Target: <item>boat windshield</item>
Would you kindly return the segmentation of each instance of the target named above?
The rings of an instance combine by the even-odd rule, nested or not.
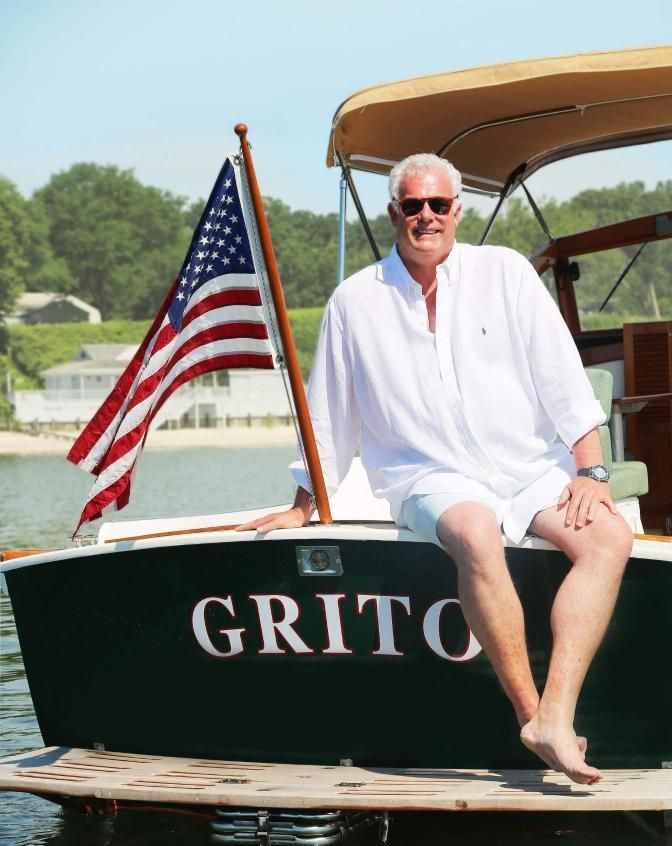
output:
[[[557,238],[672,209],[672,140],[625,149],[604,151],[579,156],[550,165],[534,174],[526,184],[551,236]],[[577,257],[581,277],[574,283],[582,328],[586,330],[620,327],[624,322],[672,319],[672,239],[648,243],[640,252],[640,244]],[[505,203],[488,236],[486,243],[511,246],[530,257],[550,241],[523,190],[519,187]],[[555,288],[550,270],[542,276],[553,294]]]
[[[584,154],[557,162],[539,170],[528,179],[526,185],[543,214],[553,237],[560,237],[625,220],[659,212],[668,211],[672,208],[672,140],[656,143]],[[520,187],[514,192],[513,197],[521,197],[527,206],[527,201]]]

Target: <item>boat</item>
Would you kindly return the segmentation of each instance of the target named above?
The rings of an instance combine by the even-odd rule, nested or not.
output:
[[[27,555],[7,555],[2,570],[10,594],[33,703],[47,752],[0,761],[0,788],[23,788],[54,798],[66,792],[57,763],[64,749],[88,749],[97,761],[175,758],[236,767],[273,766],[332,768],[341,791],[316,798],[312,808],[354,807],[344,794],[361,786],[362,772],[397,771],[397,789],[365,792],[353,804],[360,809],[426,808],[469,809],[468,799],[434,801],[426,788],[402,799],[404,778],[442,779],[447,772],[490,773],[537,770],[538,760],[520,744],[516,719],[483,652],[461,616],[454,564],[441,549],[392,524],[387,506],[371,496],[358,462],[330,504],[334,522],[260,535],[232,529],[264,511],[105,523],[90,544]],[[672,759],[672,677],[668,654],[672,636],[672,538],[663,534],[672,510],[672,321],[659,321],[618,330],[582,331],[574,290],[578,257],[588,252],[672,238],[672,210],[550,241],[531,259],[540,273],[552,268],[561,311],[612,419],[603,443],[615,446],[614,467],[620,468],[620,505],[636,536],[615,614],[583,687],[576,718],[577,729],[590,737],[592,762],[613,773],[660,772]],[[461,169],[467,189],[498,195],[498,206],[542,166],[583,153],[672,139],[672,46],[551,58],[448,73],[374,87],[352,95],[335,112],[326,163],[339,167],[364,224],[368,226],[353,180],[353,171],[384,173],[410,152],[434,150]],[[504,538],[510,569],[525,610],[529,651],[535,680],[543,686],[551,647],[550,606],[569,565],[565,557],[546,541],[528,535],[517,545]],[[241,788],[211,802],[256,808],[306,808],[308,799],[276,787],[273,794],[244,796]],[[628,808],[672,809],[672,783],[668,777],[652,805],[641,797]],[[555,794],[572,798],[576,787],[560,780]],[[625,458],[628,447],[648,464],[649,500],[645,465]],[[623,414],[639,417],[623,436]],[[521,808],[512,789],[503,805]],[[27,769],[37,774],[33,783],[18,778]],[[355,767],[357,778],[346,778],[342,767]],[[544,805],[554,791],[537,790]]]

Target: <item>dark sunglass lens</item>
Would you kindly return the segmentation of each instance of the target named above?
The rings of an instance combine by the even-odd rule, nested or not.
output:
[[[452,204],[451,199],[439,197],[435,197],[428,200],[430,208],[435,214],[444,215],[449,212]]]
[[[424,204],[424,201],[412,198],[409,198],[400,202],[400,207],[404,216],[413,216],[418,214],[421,210]]]

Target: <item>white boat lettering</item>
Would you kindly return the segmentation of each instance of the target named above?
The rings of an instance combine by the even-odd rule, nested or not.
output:
[[[482,648],[470,629],[467,626],[468,637],[463,652],[458,654],[451,654],[446,651],[440,638],[440,620],[442,612],[448,605],[455,605],[460,607],[460,601],[456,598],[448,598],[435,602],[426,612],[423,622],[423,634],[426,642],[432,651],[440,657],[453,662],[462,662],[471,660],[481,654]]]
[[[336,655],[341,654],[353,654],[353,650],[346,648],[343,637],[343,629],[340,608],[340,601],[346,597],[346,594],[317,594],[315,598],[322,601],[324,607],[325,621],[328,639],[328,645],[326,649],[322,650],[322,654]]]
[[[373,601],[375,606],[379,638],[379,648],[372,653],[376,655],[382,655],[403,656],[402,652],[397,651],[394,639],[394,631],[392,613],[392,603],[397,602],[405,608],[410,617],[410,598],[406,596],[392,596],[357,594],[357,608],[360,615],[368,602]]]
[[[281,635],[295,654],[310,654],[315,651],[308,647],[292,627],[300,617],[300,610],[296,601],[290,597],[278,594],[250,595],[250,598],[257,604],[258,617],[264,645],[258,654],[286,654],[286,650],[280,647],[277,638],[277,633]],[[283,609],[283,617],[278,620],[273,619],[272,602],[279,603]]]
[[[213,644],[207,629],[205,618],[206,609],[210,603],[218,603],[227,609],[233,618],[235,615],[232,598],[230,595],[225,598],[215,596],[204,598],[197,603],[192,613],[192,629],[199,645],[209,654],[215,657],[232,657],[243,652],[242,634],[246,632],[244,628],[232,629],[220,629],[218,633],[228,638],[229,642],[229,650],[225,652],[218,650]]]
[[[327,646],[316,651],[300,636],[295,627],[301,616],[301,607],[293,597],[281,594],[253,594],[248,597],[254,604],[261,644],[256,655],[311,655],[317,651],[323,655],[352,655],[355,651],[346,645],[342,614],[342,602],[349,598],[343,593],[333,594],[316,594],[314,599],[322,605]],[[245,650],[243,640],[248,627],[222,627],[222,609],[232,621],[236,619],[233,596],[208,596],[197,602],[191,615],[191,626],[198,645],[208,654],[216,658],[230,658],[243,654]],[[358,614],[370,623],[371,613],[369,609],[373,606],[379,646],[370,654],[374,656],[404,657],[405,653],[398,648],[395,639],[395,619],[398,625],[403,614],[413,621],[410,597],[372,594],[356,594],[353,603]],[[424,643],[439,658],[456,663],[468,662],[479,656],[483,648],[466,625],[463,651],[449,651],[441,638],[441,624],[444,613],[461,613],[460,602],[458,598],[442,598],[431,604],[422,617],[421,629]],[[219,611],[209,610],[212,605],[219,606]],[[224,644],[219,644],[219,638],[225,638]]]

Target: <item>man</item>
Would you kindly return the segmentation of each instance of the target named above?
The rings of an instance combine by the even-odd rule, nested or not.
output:
[[[451,164],[433,155],[421,154],[402,161],[391,173],[389,214],[397,236],[392,255],[341,283],[327,306],[310,382],[309,401],[327,487],[332,493],[347,472],[358,443],[373,492],[388,499],[396,521],[441,544],[457,564],[460,599],[465,619],[487,654],[517,715],[523,743],[554,769],[585,785],[597,782],[602,773],[585,762],[586,740],[576,736],[573,726],[575,707],[584,677],[608,624],[632,544],[632,534],[614,507],[605,478],[597,429],[605,418],[585,376],[575,345],[553,302],[532,267],[522,256],[506,248],[464,246],[454,240],[462,209],[459,200],[461,177]],[[516,542],[529,530],[551,541],[567,555],[573,566],[557,593],[550,617],[554,641],[547,680],[541,699],[534,685],[525,644],[523,611],[505,563],[500,526]],[[306,525],[312,511],[309,482],[300,463],[291,467],[299,486],[293,509],[256,520],[242,528],[271,529]]]

